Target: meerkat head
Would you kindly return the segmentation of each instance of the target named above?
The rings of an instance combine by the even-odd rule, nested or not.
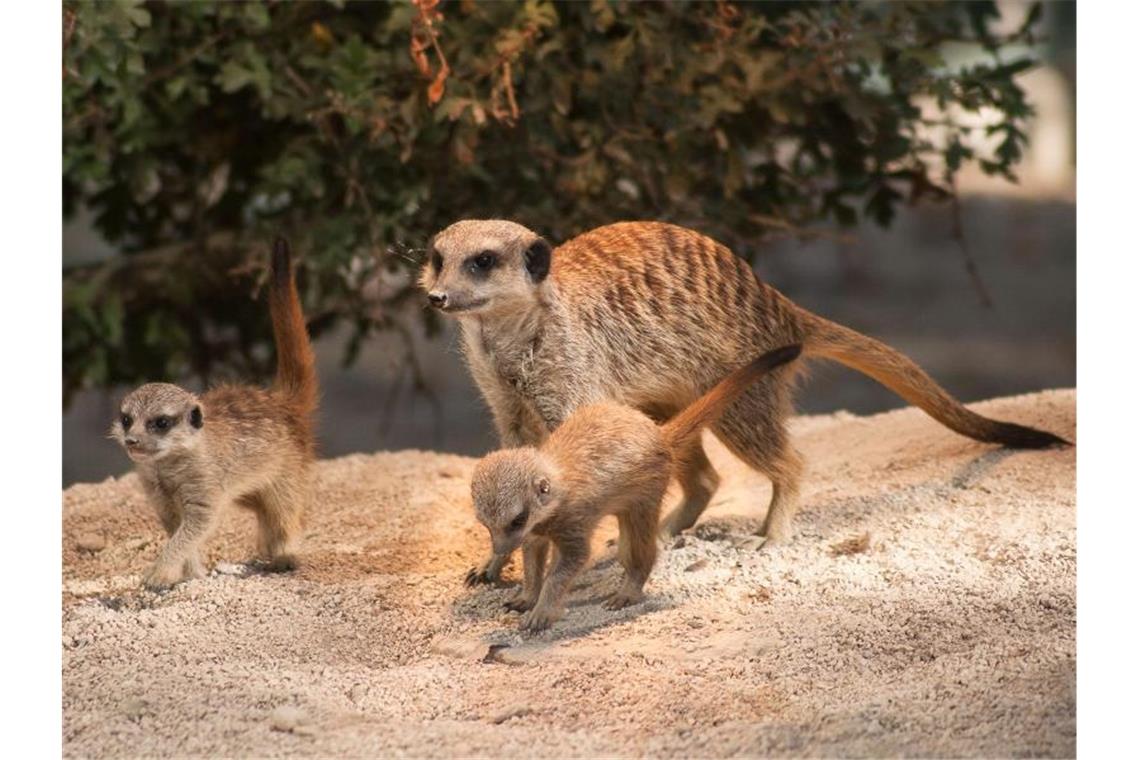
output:
[[[494,551],[499,554],[507,554],[519,546],[532,527],[545,518],[558,502],[557,481],[553,469],[537,450],[530,448],[495,451],[481,460],[475,468],[471,485],[472,497],[477,517],[490,533]]]
[[[551,260],[551,246],[540,236],[519,224],[503,220],[464,220],[451,225],[436,235],[429,246],[428,258],[421,272],[420,284],[427,293],[430,305],[448,314],[467,316],[527,310],[537,302],[539,291],[549,272]]]
[[[177,386],[164,383],[151,383],[142,386],[128,394],[121,403],[119,417],[112,423],[110,435],[121,444],[130,458],[137,462],[155,460],[177,450],[187,450],[197,445],[204,422],[204,416],[200,403],[195,395]]]

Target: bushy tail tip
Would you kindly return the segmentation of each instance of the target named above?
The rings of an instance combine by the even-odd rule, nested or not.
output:
[[[1056,447],[1069,447],[1073,445],[1070,441],[1048,432],[1012,423],[999,422],[989,442],[998,443],[1012,448],[1023,449],[1042,449]]]

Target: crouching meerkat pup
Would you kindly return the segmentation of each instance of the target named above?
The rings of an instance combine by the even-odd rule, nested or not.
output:
[[[232,501],[255,511],[259,524],[259,550],[274,571],[296,568],[296,548],[301,536],[302,519],[311,495],[311,466],[314,459],[314,414],[317,406],[318,388],[313,356],[295,284],[287,243],[277,240],[272,255],[269,301],[277,354],[277,374],[272,388],[237,385],[216,387],[199,396],[172,384],[154,383],[141,386],[125,397],[111,431],[130,457],[169,537],[143,581],[149,589],[161,589],[204,574],[199,548],[210,533],[224,505]]]
[[[607,401],[580,407],[540,445],[496,451],[477,463],[470,488],[477,517],[490,533],[495,555],[504,556],[523,546],[524,580],[522,592],[507,606],[524,613],[520,627],[532,631],[546,629],[563,615],[562,601],[571,582],[588,560],[590,536],[603,516],[616,515],[619,526],[618,559],[624,570],[623,586],[604,604],[609,609],[619,609],[643,599],[643,588],[656,559],[659,508],[674,469],[692,449],[701,432],[756,380],[799,356],[801,348],[797,344],[770,352],[732,373],[663,426],[632,407]],[[554,547],[553,566],[546,572],[549,547]]]
[[[791,343],[802,343],[805,357],[833,359],[870,376],[956,432],[981,441],[1028,449],[1066,443],[1051,433],[984,417],[965,408],[906,356],[883,343],[802,309],[757,277],[749,264],[724,246],[695,231],[665,223],[628,221],[590,230],[554,249],[540,236],[521,225],[505,220],[468,220],[455,223],[433,237],[420,280],[432,307],[459,319],[467,363],[492,412],[503,448],[538,443],[580,406],[612,399],[664,420],[686,406],[746,357]],[[759,379],[712,427],[714,434],[737,456],[772,480],[773,492],[761,533],[772,543],[790,538],[803,464],[786,434],[794,381],[787,372]],[[663,529],[672,535],[695,524],[717,487],[719,479],[697,441],[693,440],[677,475],[684,493],[681,503],[666,519]],[[507,558],[497,554],[468,576],[471,583],[495,580]]]

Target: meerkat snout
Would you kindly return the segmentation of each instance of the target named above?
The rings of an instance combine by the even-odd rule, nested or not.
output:
[[[446,292],[433,291],[428,294],[428,299],[431,306],[442,309],[447,307],[448,296]]]

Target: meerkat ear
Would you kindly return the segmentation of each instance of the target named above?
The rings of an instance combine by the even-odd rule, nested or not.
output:
[[[548,479],[544,477],[540,477],[534,482],[535,489],[540,503],[544,504],[549,501],[551,489]]]
[[[532,281],[537,284],[543,281],[549,273],[551,254],[551,245],[539,236],[524,253],[524,259],[525,267]]]
[[[199,405],[195,405],[189,415],[189,421],[192,427],[199,430],[203,424],[203,417],[201,409]]]

